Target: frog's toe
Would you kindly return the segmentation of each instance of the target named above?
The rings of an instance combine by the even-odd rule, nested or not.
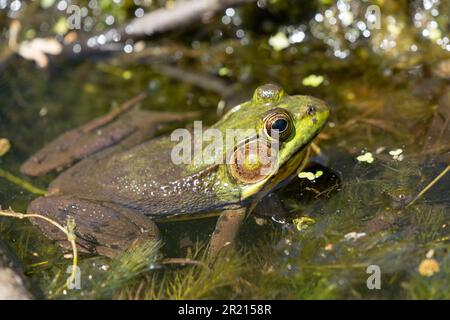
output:
[[[52,195],[54,196],[41,197],[34,200],[28,207],[28,213],[34,213],[42,215],[54,220],[62,225],[66,225],[68,216],[73,216],[76,226],[75,231],[77,244],[80,251],[112,257],[127,249],[133,245],[157,239],[160,236],[156,225],[148,218],[137,212],[109,203],[73,198],[61,195]],[[33,218],[32,223],[38,226],[45,236],[55,241],[64,248],[70,248],[70,245],[65,234],[55,226],[42,219]]]

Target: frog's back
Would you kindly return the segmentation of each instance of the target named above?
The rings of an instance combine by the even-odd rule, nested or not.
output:
[[[217,177],[218,166],[214,166],[195,172],[190,172],[188,166],[175,164],[171,158],[171,152],[175,143],[171,141],[169,137],[162,137],[144,143],[129,149],[112,153],[107,151],[106,154],[98,154],[83,160],[59,176],[50,186],[50,192],[56,192],[90,200],[116,203],[140,211],[144,214],[152,216],[161,216],[203,212],[212,210],[233,204],[240,197],[233,194],[234,190],[229,190],[230,194],[227,200],[220,200],[216,192],[221,181]]]

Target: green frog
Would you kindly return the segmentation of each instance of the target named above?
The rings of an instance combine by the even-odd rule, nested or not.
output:
[[[148,128],[172,124],[176,121],[198,116],[194,114],[182,115],[162,112],[143,114],[143,110],[125,106],[122,110],[95,120],[58,138],[29,159],[21,168],[25,174],[38,175],[72,164],[70,168],[62,173],[50,184],[47,194],[32,201],[26,211],[43,215],[66,225],[68,216],[74,217],[76,225],[77,244],[81,251],[113,257],[133,245],[160,238],[156,222],[167,220],[189,219],[214,215],[219,215],[209,246],[209,255],[215,255],[232,243],[245,218],[263,198],[294,177],[296,172],[306,165],[309,154],[309,145],[326,123],[330,110],[324,101],[308,96],[289,96],[278,85],[266,84],[256,89],[251,100],[240,104],[229,110],[220,120],[207,130],[213,129],[224,136],[232,129],[250,129],[251,134],[231,145],[225,143],[213,152],[201,152],[202,157],[191,162],[174,161],[174,149],[182,143],[170,134],[148,139],[159,131]],[[60,230],[42,220],[32,219],[33,223],[37,225],[45,235],[65,247],[69,246],[66,238]],[[210,145],[203,143],[200,151],[205,151]]]

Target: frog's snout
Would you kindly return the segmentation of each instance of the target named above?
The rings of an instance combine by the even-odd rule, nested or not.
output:
[[[313,99],[307,103],[305,112],[306,116],[310,118],[314,126],[320,131],[326,123],[329,117],[330,113],[330,108],[326,102],[317,99]]]
[[[331,112],[330,108],[327,103],[322,103],[320,106],[320,111],[319,109],[320,117],[323,122],[323,126],[327,122]]]

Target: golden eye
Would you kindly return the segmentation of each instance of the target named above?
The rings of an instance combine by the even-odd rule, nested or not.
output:
[[[290,115],[286,110],[279,108],[275,109],[270,111],[270,112],[264,119],[265,131],[268,137],[275,138],[276,136],[276,132],[278,133],[278,137],[280,141],[286,140],[290,135],[292,131],[292,119]]]

